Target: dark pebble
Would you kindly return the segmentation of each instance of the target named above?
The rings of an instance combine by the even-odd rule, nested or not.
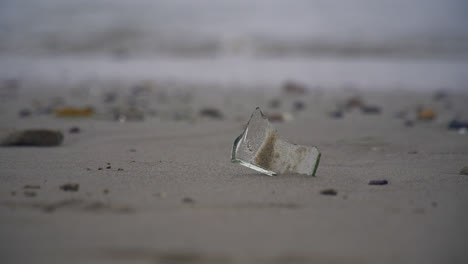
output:
[[[413,127],[414,126],[414,122],[410,120],[406,120],[404,123],[405,126],[408,127]]]
[[[123,171],[125,169],[121,168],[116,169],[119,171]]]
[[[296,101],[293,106],[294,108],[294,110],[299,111],[305,109],[305,103],[301,101]]]
[[[362,107],[361,105],[361,112],[367,114],[380,114],[381,112],[381,108],[377,106],[367,106],[363,105]]]
[[[338,110],[336,111],[334,111],[330,113],[330,117],[335,119],[339,119],[343,118],[343,112]]]
[[[386,180],[372,180],[367,184],[372,185],[387,185],[388,183],[388,181]]]
[[[80,131],[82,130],[78,127],[72,127],[69,129],[69,133],[74,134],[82,132]]]
[[[107,166],[106,169],[111,169],[111,166]]]
[[[22,117],[28,117],[32,115],[32,111],[28,109],[23,109],[19,111],[19,116]]]
[[[22,188],[27,189],[40,189],[40,186],[38,185],[26,185]]]
[[[24,191],[24,195],[27,197],[33,197],[37,196],[37,193],[33,191]]]
[[[220,110],[219,110],[215,108],[205,108],[200,110],[200,116],[205,117],[207,117],[215,119],[223,119],[224,116],[223,115]]]
[[[60,186],[60,190],[61,189],[64,191],[68,191],[75,192],[79,190],[79,184],[73,183],[66,183],[68,184],[64,184]]]
[[[102,170],[104,168],[99,167],[98,170]]]
[[[189,197],[184,197],[182,200],[183,203],[194,204],[195,202],[195,200]]]
[[[334,189],[325,189],[321,191],[320,194],[325,195],[329,195],[333,196],[337,195],[337,191]]]

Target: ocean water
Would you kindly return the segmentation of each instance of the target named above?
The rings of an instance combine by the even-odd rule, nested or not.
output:
[[[182,0],[162,1],[140,0],[129,1],[119,0],[0,0],[0,78],[58,79],[66,77],[73,82],[93,78],[102,79],[157,80],[172,80],[187,83],[215,83],[223,87],[260,85],[275,87],[284,80],[293,79],[310,85],[333,88],[353,85],[367,89],[437,89],[441,88],[468,89],[468,2],[461,0],[397,0],[389,1],[357,0],[353,1],[297,0],[282,1],[278,0]]]

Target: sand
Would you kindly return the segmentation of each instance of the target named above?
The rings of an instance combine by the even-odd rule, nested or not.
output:
[[[154,116],[147,115],[144,121],[119,123],[109,119],[99,98],[71,99],[68,92],[62,96],[73,105],[92,104],[100,113],[90,118],[58,118],[52,115],[35,115],[21,119],[17,112],[22,108],[31,106],[31,98],[51,98],[52,94],[44,92],[40,97],[24,92],[0,105],[0,129],[46,128],[63,130],[65,137],[63,144],[57,147],[0,147],[0,263],[467,263],[468,209],[468,177],[458,173],[468,163],[468,135],[447,130],[446,126],[456,113],[467,117],[467,94],[450,94],[446,100],[434,102],[431,93],[415,93],[399,91],[359,94],[368,102],[382,107],[382,114],[365,115],[356,110],[348,113],[341,119],[331,119],[328,114],[335,105],[357,91],[313,92],[303,96],[289,96],[282,99],[282,109],[275,110],[268,108],[268,101],[280,94],[268,92],[198,92],[189,104],[169,102],[162,106],[150,101],[159,112]],[[299,99],[306,103],[305,109],[295,114],[293,121],[274,123],[280,136],[293,143],[317,146],[323,155],[315,177],[296,175],[267,176],[230,162],[231,146],[257,105],[267,112],[291,110],[293,101]],[[393,117],[398,110],[415,110],[419,104],[434,108],[438,115],[434,121],[418,122],[412,127],[406,127],[403,120]],[[177,121],[159,114],[181,106],[188,107],[196,119]],[[219,108],[226,117],[222,120],[197,117],[198,110],[206,106]],[[80,184],[78,191],[64,191],[59,187],[68,183]],[[368,185],[369,180],[388,180],[389,184],[380,186]],[[320,191],[331,188],[337,191],[337,195],[322,195]],[[70,135],[68,128],[78,126],[82,132]]]

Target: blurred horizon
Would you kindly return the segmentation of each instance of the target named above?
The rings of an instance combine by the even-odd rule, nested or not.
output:
[[[289,1],[269,0],[241,1],[211,0],[193,1],[187,0],[165,1],[83,0],[71,1],[49,0],[0,0],[0,56],[4,62],[0,62],[0,77],[13,77],[27,71],[40,71],[41,65],[36,66],[38,58],[52,64],[56,62],[73,72],[78,67],[82,67],[83,58],[90,58],[87,68],[89,72],[97,60],[108,64],[109,69],[95,68],[96,75],[101,75],[113,68],[119,69],[120,61],[128,61],[132,72],[144,71],[140,61],[154,61],[158,67],[164,67],[160,61],[167,61],[171,65],[186,61],[181,70],[198,70],[197,61],[214,60],[213,67],[207,67],[204,71],[213,71],[214,75],[225,76],[220,79],[214,76],[213,81],[227,82],[234,80],[249,82],[256,70],[264,65],[283,71],[292,63],[301,72],[307,72],[300,67],[320,68],[320,61],[331,61],[335,68],[329,71],[343,72],[352,71],[349,75],[359,74],[353,78],[339,80],[339,83],[359,82],[360,74],[349,68],[350,61],[369,62],[363,69],[374,68],[373,63],[390,65],[389,71],[395,73],[400,64],[428,65],[429,69],[424,75],[441,72],[441,82],[435,82],[437,86],[457,86],[466,82],[464,67],[468,64],[468,3],[460,0],[438,1],[434,0],[394,1],[377,1],[365,0],[347,1],[299,0]],[[230,70],[226,60],[252,71],[241,75],[218,72],[220,64],[223,71]],[[306,73],[299,76],[293,72],[284,74],[281,78],[297,78],[305,82],[310,82]],[[163,77],[184,79],[184,75],[176,70],[163,76],[154,73],[159,78]],[[414,85],[415,80],[409,80],[408,85]],[[403,75],[396,78],[405,81]],[[149,71],[145,78],[152,77]],[[277,64],[270,66],[266,62]],[[266,75],[260,70],[259,75]],[[203,76],[202,80],[211,78]]]

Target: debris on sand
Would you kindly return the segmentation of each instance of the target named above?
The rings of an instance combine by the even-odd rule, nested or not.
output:
[[[320,192],[320,194],[324,195],[335,196],[336,196],[338,192],[334,189],[328,188],[330,189],[325,189]]]
[[[388,183],[388,181],[386,180],[372,180],[367,184],[372,185],[387,185]]]
[[[6,134],[6,136],[0,136],[0,145],[5,146],[56,146],[61,144],[64,137],[62,132],[54,130],[42,129],[27,129],[29,130],[15,131]]]
[[[429,121],[435,119],[436,115],[436,113],[431,109],[427,108],[423,108],[418,111],[417,116],[419,120],[424,120]]]
[[[364,105],[362,106],[361,107],[361,112],[367,114],[380,114],[381,112],[381,108],[379,106],[369,105]]]
[[[24,195],[27,197],[33,197],[37,196],[37,193],[34,191],[24,191]]]
[[[194,204],[195,202],[195,200],[189,197],[184,197],[182,200],[183,203],[190,204]]]
[[[93,115],[94,114],[94,110],[90,107],[81,108],[65,107],[67,108],[62,108],[55,110],[55,113],[57,117],[88,117]]]
[[[199,113],[201,117],[206,117],[214,119],[216,119],[220,120],[224,118],[224,116],[220,110],[215,108],[202,108]]]
[[[455,119],[451,121],[450,121],[448,125],[448,129],[458,130],[463,128],[468,129],[468,121],[460,121]]]
[[[272,122],[279,122],[290,121],[294,119],[292,115],[289,113],[285,112],[283,113],[274,113],[270,114],[267,116],[269,121]]]
[[[60,186],[60,190],[61,188],[64,192],[65,191],[75,192],[79,190],[79,184],[75,183],[66,183],[68,184],[64,184]]]
[[[40,186],[38,185],[24,185],[23,189],[40,189]]]
[[[113,111],[113,116],[115,121],[122,122],[126,122],[131,121],[129,122],[138,121],[143,121],[145,117],[144,113],[138,107],[130,106],[132,107],[124,108],[115,108]]]
[[[284,93],[289,94],[298,94],[298,95],[307,93],[307,87],[304,85],[296,82],[290,81],[286,81],[283,85],[283,89]]]
[[[461,169],[460,174],[461,175],[468,175],[468,166],[465,166],[465,167]]]
[[[81,129],[80,128],[75,126],[76,127],[72,127],[69,129],[69,133],[72,134],[76,134],[81,132]]]
[[[232,151],[232,157],[231,161],[271,176],[279,174],[293,173],[304,174],[314,176],[318,166],[321,154],[316,147],[303,146],[289,143],[281,138],[261,110],[257,107],[253,113],[245,129],[241,135],[235,139]]]
[[[32,115],[32,111],[29,109],[23,109],[19,111],[19,116],[22,117],[28,117]]]

